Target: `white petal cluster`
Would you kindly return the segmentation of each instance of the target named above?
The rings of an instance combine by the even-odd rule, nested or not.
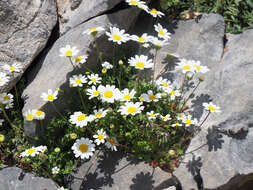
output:
[[[76,56],[79,52],[80,51],[76,48],[78,47],[73,46],[75,47],[71,47],[70,45],[66,45],[66,47],[60,48],[60,56],[63,57],[71,57]]]
[[[71,148],[73,150],[73,154],[74,153],[76,158],[80,157],[82,159],[86,158],[87,159],[93,155],[95,150],[95,145],[92,140],[88,139],[89,138],[84,138],[82,137],[81,139],[77,139],[76,141]]]
[[[93,84],[97,84],[101,83],[102,78],[98,76],[100,75],[97,74],[92,74],[87,76],[90,81],[88,83],[89,85]]]
[[[14,63],[10,65],[6,64],[3,66],[2,67],[3,69],[11,73],[17,72],[21,72],[22,67],[21,64],[15,63]]]
[[[54,91],[51,89],[49,89],[47,93],[43,92],[40,97],[45,101],[48,102],[53,102],[56,98],[57,100],[58,90]]]
[[[77,126],[83,128],[81,127],[87,126],[88,122],[91,122],[92,121],[92,117],[87,115],[88,114],[81,113],[83,112],[77,111],[79,112],[74,112],[74,114],[70,116],[70,117],[69,121],[73,124]]]
[[[72,77],[70,77],[69,81],[71,86],[76,87],[82,87],[84,83],[88,82],[87,81],[87,78],[81,74],[77,75],[73,75]]]
[[[103,102],[112,103],[113,103],[117,100],[119,100],[121,96],[119,95],[121,94],[118,88],[117,88],[113,85],[108,85],[104,86],[100,86],[99,91],[100,89],[100,96]]]
[[[53,169],[52,167],[52,174],[54,175],[59,173],[60,171],[60,167],[59,169],[56,165]]]
[[[139,113],[141,113],[144,108],[144,106],[142,106],[142,102],[137,102],[135,103],[131,102],[127,102],[123,105],[119,107],[121,108],[117,111],[121,113],[121,115],[135,115]]]
[[[136,92],[133,88],[130,93],[129,89],[125,88],[125,89],[121,91],[121,94],[120,101],[129,101],[135,96]]]
[[[9,75],[8,77],[6,73],[0,72],[0,86],[3,86],[9,82],[10,78]]]
[[[128,62],[130,65],[131,66],[135,67],[136,69],[143,70],[146,68],[152,68],[153,66],[154,65],[152,60],[150,58],[148,61],[148,57],[144,55],[139,55],[141,56],[135,55],[135,57],[131,57],[128,61]]]
[[[117,145],[118,143],[116,138],[114,137],[110,137],[106,139],[106,141],[105,146],[113,151],[117,151]]]
[[[209,103],[203,103],[204,109],[210,112],[219,113],[221,112],[220,107],[219,107],[215,105],[211,102]]]
[[[167,29],[163,28],[159,23],[156,25],[154,25],[155,29],[155,30],[158,34],[158,37],[163,38],[161,39],[167,40],[171,38],[170,35],[172,34],[168,32]]]
[[[44,153],[47,148],[46,146],[42,146],[34,147],[34,146],[26,150],[20,154],[21,157],[25,157],[29,156],[34,157],[36,155],[41,154],[39,153]]]
[[[145,93],[141,95],[143,97],[143,101],[148,102],[158,102],[161,97],[161,94],[160,93],[156,93],[156,95],[152,90],[148,90],[146,95]]]
[[[88,34],[89,35],[94,34],[98,34],[96,33],[101,32],[105,30],[103,27],[93,27],[89,29],[88,29],[83,32],[83,34]]]
[[[108,137],[106,133],[103,129],[99,130],[98,130],[96,135],[93,135],[93,138],[95,138],[95,143],[98,145],[105,143],[106,138]]]
[[[198,73],[205,73],[209,71],[208,67],[204,66],[201,65],[200,61],[196,61],[192,60],[181,59],[179,63],[176,64],[178,64],[175,68],[175,69],[179,69],[182,70],[183,73],[189,72]]]
[[[110,32],[106,32],[106,35],[109,37],[108,40],[111,41],[115,42],[120,45],[121,44],[127,42],[129,39],[129,34],[127,34],[126,35],[125,30],[121,30],[118,28],[114,27],[110,27]]]
[[[3,104],[5,109],[8,109],[13,107],[13,100],[14,102],[13,95],[10,93],[4,93],[6,92],[0,94],[0,103]]]
[[[112,69],[113,68],[113,64],[112,66],[109,62],[105,61],[102,65],[102,67],[106,68],[107,69]]]

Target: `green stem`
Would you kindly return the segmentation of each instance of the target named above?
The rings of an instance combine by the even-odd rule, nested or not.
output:
[[[51,106],[52,105],[54,109],[60,117],[62,117],[64,121],[68,122],[68,121],[57,109],[53,102],[51,102]]]
[[[5,111],[4,106],[5,105],[1,104],[1,108],[5,118],[10,125],[13,129],[15,132],[15,130],[19,131],[22,129],[20,129],[16,126],[13,124],[12,123],[9,118],[6,112]]]
[[[86,111],[84,101],[82,95],[81,90],[82,89],[78,87],[78,90],[81,101],[84,111],[85,109]]]
[[[98,53],[98,58],[102,65],[103,62],[102,55],[102,54],[99,49],[96,38],[96,35],[94,38],[94,41],[97,53]]]
[[[154,66],[153,73],[152,83],[154,84],[155,76],[156,62],[157,54],[158,50],[155,48],[154,62]]]
[[[72,65],[75,70],[77,68],[75,67],[73,62],[71,58],[72,57],[68,57],[70,61],[70,62]]]
[[[18,98],[19,96],[18,95],[18,91],[15,83],[14,87],[16,96],[16,100],[18,108],[19,111],[20,109],[20,107]]]

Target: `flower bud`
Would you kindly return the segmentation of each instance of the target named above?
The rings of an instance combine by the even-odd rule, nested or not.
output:
[[[172,149],[168,151],[168,154],[171,156],[175,156],[175,154],[176,154],[174,150],[172,150]]]
[[[2,134],[0,134],[0,142],[4,142],[5,138],[6,137]]]
[[[204,76],[200,76],[199,79],[200,82],[202,82],[206,79],[205,78]]]
[[[168,94],[164,92],[161,94],[162,99],[163,98],[164,99],[168,98]]]
[[[194,75],[194,73],[189,71],[187,72],[186,73],[186,79],[188,80],[192,80],[192,79]]]
[[[112,124],[110,126],[111,129],[115,128],[115,126],[116,125]]]
[[[77,138],[77,134],[75,133],[71,133],[70,136],[71,139],[75,140]]]
[[[102,71],[103,74],[106,74],[107,73],[107,69],[105,68],[103,68]]]
[[[53,150],[57,153],[61,151],[62,150],[58,147],[57,147]]]
[[[121,65],[123,65],[124,64],[122,60],[119,60],[118,64]]]

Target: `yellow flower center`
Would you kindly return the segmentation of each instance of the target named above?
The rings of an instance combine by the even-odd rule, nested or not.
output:
[[[155,117],[155,115],[154,114],[150,114],[149,118],[150,117]]]
[[[131,98],[132,97],[128,94],[124,96],[123,99],[126,100],[130,100]]]
[[[83,57],[79,56],[77,58],[76,56],[75,63],[76,63],[82,60],[82,58]]]
[[[98,80],[96,78],[92,78],[91,80],[92,82],[96,82]]]
[[[170,94],[173,95],[175,94],[175,91],[171,91]]]
[[[102,116],[102,113],[97,113],[99,114],[96,114],[97,119],[98,118]]]
[[[93,28],[89,29],[90,32],[93,32],[97,30],[94,26]]]
[[[210,111],[215,111],[216,110],[213,106],[209,105],[208,108]]]
[[[98,96],[99,95],[99,91],[94,91],[93,94],[94,96]]]
[[[198,71],[201,70],[200,66],[196,65],[194,65]]]
[[[5,96],[3,99],[6,101],[9,100],[9,96]]]
[[[28,148],[27,154],[29,154],[29,155],[35,152],[36,150],[34,148],[30,148],[29,150]]]
[[[10,67],[10,70],[13,71],[15,70],[15,67],[11,66],[13,67]]]
[[[134,107],[129,107],[127,111],[129,113],[134,113],[138,110]]]
[[[117,35],[113,35],[112,38],[115,40],[120,41],[122,39],[121,36]]]
[[[82,121],[87,117],[83,114],[82,114],[78,116],[77,119],[78,121]]]
[[[72,56],[72,51],[68,50],[70,51],[66,51],[65,54],[67,56]]]
[[[81,82],[81,80],[80,79],[76,79],[75,83],[76,81],[76,84],[80,84]]]
[[[33,114],[28,114],[26,118],[27,118],[28,121],[32,121],[34,117]]]
[[[162,30],[158,30],[158,33],[163,36],[165,35],[164,31]]]
[[[163,83],[163,86],[166,87],[169,85],[167,83]]]
[[[150,100],[155,100],[156,98],[156,96],[154,95],[152,95],[150,96],[149,97]]]
[[[101,134],[99,134],[98,137],[99,140],[101,140],[105,137]]]
[[[188,119],[184,122],[189,125],[193,123],[192,122],[190,119]]]
[[[186,65],[182,68],[185,70],[190,70],[190,66]]]
[[[129,2],[134,5],[137,5],[138,3],[136,1],[132,0]]]
[[[36,115],[40,116],[44,113],[42,111],[38,110],[36,111]]]
[[[84,153],[87,152],[88,148],[89,147],[85,144],[81,144],[79,147],[80,152]]]
[[[136,65],[138,68],[142,68],[146,65],[142,62],[137,62]]]
[[[54,96],[52,95],[48,95],[48,99],[49,101],[54,100]]]
[[[113,92],[111,91],[106,91],[104,94],[105,97],[108,98],[112,98],[113,96]]]
[[[179,123],[175,123],[176,126],[179,126]]]
[[[108,140],[111,145],[114,145],[115,143],[114,139],[113,138],[109,138],[109,140]]]
[[[167,117],[165,116],[164,115],[163,120],[167,120]]]
[[[159,12],[155,9],[151,9],[150,12],[154,14],[157,14]]]
[[[137,40],[140,42],[144,42],[145,40],[145,38],[141,37],[140,36]]]

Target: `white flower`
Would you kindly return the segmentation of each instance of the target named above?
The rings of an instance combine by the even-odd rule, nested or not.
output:
[[[56,190],[69,190],[67,188],[61,187]]]
[[[115,42],[120,45],[120,44],[128,41],[129,39],[129,34],[125,34],[125,30],[119,30],[118,28],[114,27],[110,27],[110,32],[106,32],[106,35],[109,37],[108,40],[111,41]]]
[[[118,88],[114,88],[116,87],[114,85],[110,86],[111,85],[107,85],[105,86],[101,86],[100,89],[100,95],[103,102],[114,103],[115,100],[119,100],[120,98],[120,92]]]
[[[96,135],[93,135],[93,138],[95,138],[95,142],[98,146],[99,145],[102,143],[102,144],[105,143],[105,139],[108,137],[105,131],[104,132],[102,128],[101,130],[98,130]]]
[[[0,72],[0,86],[4,86],[8,81],[9,83],[9,78],[10,80],[9,76],[6,75],[6,73]]]
[[[167,88],[166,92],[170,95],[170,99],[173,100],[175,100],[175,98],[181,96],[181,94],[179,90],[175,90],[172,88]]]
[[[45,112],[44,112],[40,110],[32,110],[33,116],[34,114],[34,119],[41,120],[43,120],[45,117]]]
[[[89,35],[94,34],[98,34],[96,33],[101,32],[105,30],[103,27],[93,27],[89,29],[88,29],[83,32],[83,34],[88,34]]]
[[[126,2],[127,3],[132,6],[138,6],[140,4],[145,4],[145,2],[138,0],[125,0]]]
[[[205,109],[206,110],[210,112],[220,113],[221,112],[220,107],[219,107],[215,105],[211,102],[209,103],[203,103],[203,105]]]
[[[121,96],[120,101],[129,101],[133,98],[136,93],[136,92],[133,88],[130,93],[129,91],[130,90],[126,88],[122,91],[121,92]]]
[[[139,55],[135,55],[135,57],[131,57],[128,61],[130,65],[131,66],[135,67],[137,69],[143,70],[145,68],[151,68],[153,67],[153,63],[151,59],[149,60],[148,61],[148,57],[143,55],[137,56]]]
[[[83,128],[81,127],[87,126],[88,122],[92,121],[91,120],[91,117],[87,115],[82,113],[83,112],[74,112],[74,114],[70,116],[70,117],[69,121],[73,124],[75,124],[77,126]]]
[[[160,48],[168,44],[167,40],[160,40],[156,37],[151,36],[150,38],[150,42],[155,46],[159,48]]]
[[[54,175],[59,173],[60,171],[60,167],[59,169],[56,165],[56,167],[52,168],[52,174]]]
[[[86,77],[80,74],[81,75],[74,75],[69,79],[70,83],[71,86],[76,87],[78,86],[81,87],[84,85],[82,84],[87,82],[87,81]]]
[[[177,122],[173,124],[172,123],[172,127],[177,127],[182,126],[182,124],[178,122]]]
[[[77,55],[79,51],[78,49],[77,51],[77,47],[71,47],[70,45],[66,45],[66,47],[60,48],[60,56],[65,57],[72,57]]]
[[[8,104],[13,102],[14,100],[13,99],[13,95],[9,93],[8,94],[4,92],[5,93],[0,94],[0,103],[4,104]]]
[[[144,93],[142,94],[141,95],[139,98],[140,101],[143,102],[144,102],[144,97],[146,97],[148,95]]]
[[[41,145],[37,147],[36,146],[36,150],[39,152],[43,153],[47,150],[47,146],[43,146]]]
[[[105,117],[108,111],[109,110],[100,109],[98,110],[94,110],[94,113],[93,120],[97,120],[96,121],[101,118]]]
[[[158,37],[162,38],[166,40],[170,39],[171,37],[170,38],[171,33],[168,32],[167,29],[163,28],[159,23],[156,25],[154,25],[155,29],[155,30],[158,34]]]
[[[2,134],[0,134],[0,143],[4,141],[5,140],[5,136]]]
[[[191,115],[186,115],[188,116],[184,116],[186,117],[182,119],[184,120],[182,120],[186,127],[190,126],[191,125],[197,125],[198,122],[196,118],[195,117],[193,120]]]
[[[169,88],[171,84],[171,83],[168,79],[164,79],[161,77],[159,77],[155,82],[156,84],[159,89],[164,89],[162,90]]]
[[[20,65],[22,64],[14,63],[11,65],[5,64],[7,65],[2,66],[3,69],[12,73],[15,72],[21,72],[22,66]]]
[[[174,68],[177,69],[181,69],[183,73],[189,72],[187,71],[193,72],[195,71],[195,67],[193,65],[191,61],[187,61],[186,59],[181,59],[179,63],[177,63],[178,65]]]
[[[57,90],[53,92],[50,88],[47,93],[43,92],[40,97],[45,101],[53,102],[56,98],[57,100],[58,91],[59,90]]]
[[[87,76],[90,81],[88,83],[89,85],[94,84],[102,83],[101,82],[102,78],[98,76],[100,75],[97,74],[92,74]]]
[[[135,115],[139,113],[141,113],[144,108],[145,107],[140,105],[142,105],[142,102],[137,102],[135,103],[131,102],[127,102],[123,105],[119,107],[121,108],[117,111],[122,113],[120,114],[123,115]]]
[[[184,113],[178,113],[177,115],[177,119],[182,121],[183,120],[187,117],[186,116]]]
[[[102,65],[102,67],[106,68],[107,69],[112,69],[113,68],[113,64],[112,66],[109,62],[105,61]]]
[[[79,65],[85,63],[87,59],[87,55],[82,55],[84,56],[77,56],[74,60],[74,65],[78,66],[79,67],[81,66]]]
[[[91,155],[92,157],[94,150],[95,152],[95,144],[93,144],[92,140],[88,139],[89,138],[84,138],[82,137],[81,139],[77,139],[76,141],[71,148],[73,150],[73,154],[74,152],[76,159],[77,157],[81,157],[81,159],[87,158],[85,159],[88,159]]]
[[[164,116],[161,115],[160,117],[162,118],[162,120],[166,122],[166,121],[171,120],[170,114],[168,114]]]
[[[148,90],[147,94],[143,94],[143,100],[146,102],[152,102],[153,101],[154,102],[158,102],[161,97],[161,94],[160,93],[154,94],[152,90]]]
[[[195,72],[199,72],[204,74],[205,73],[209,71],[208,67],[204,66],[201,65],[200,61],[189,60],[189,62],[193,65],[194,69]]]
[[[36,148],[36,146],[35,148],[34,146],[30,148],[21,153],[20,156],[23,157],[29,156],[34,157],[34,156],[39,154],[39,152]]]
[[[147,5],[145,3],[144,5],[144,1],[143,3],[139,3],[137,6],[138,8],[143,10],[147,12],[149,11],[149,9]]]
[[[91,99],[95,97],[98,97],[100,95],[100,91],[98,90],[101,88],[101,84],[98,88],[97,90],[95,86],[90,87],[92,88],[91,89],[87,89],[87,94],[89,97],[89,99]]]
[[[31,120],[35,119],[35,115],[33,111],[31,110],[27,110],[24,114],[25,119],[28,121],[33,121]]]
[[[111,149],[113,151],[117,151],[117,147],[116,147],[118,143],[115,137],[110,137],[106,139],[107,141],[105,144],[107,148]]]
[[[155,119],[159,116],[159,113],[154,113],[153,109],[152,111],[148,112],[147,113],[148,119],[152,119],[150,120]]]
[[[165,14],[155,9],[152,9],[147,12],[152,15],[152,16],[156,18],[157,17],[161,17],[165,15]]]
[[[130,38],[132,40],[143,44],[144,43],[148,43],[150,38],[147,34],[148,33],[143,33],[145,34],[141,34],[143,35],[139,37],[140,36],[135,35],[131,35]]]

